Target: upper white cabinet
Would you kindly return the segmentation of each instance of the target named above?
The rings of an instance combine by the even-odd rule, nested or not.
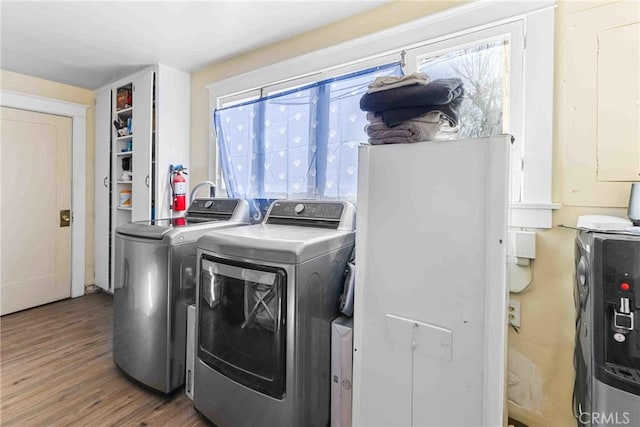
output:
[[[563,137],[565,146],[564,159],[564,203],[568,205],[622,207],[627,206],[631,181],[640,181],[640,72],[640,3],[636,1],[586,4],[584,8],[568,14],[562,59],[566,62],[559,67],[563,72],[564,95],[561,99],[565,121]]]
[[[598,131],[597,135],[598,181],[640,181],[640,23],[611,28],[598,32],[598,66],[597,97],[598,101],[597,120]]]
[[[96,285],[108,291],[112,291],[115,228],[119,225],[128,222],[170,217],[172,213],[169,174],[170,165],[181,164],[187,168],[189,163],[190,89],[190,74],[162,65],[156,65],[107,86],[96,92],[95,123],[95,174],[95,255]]]

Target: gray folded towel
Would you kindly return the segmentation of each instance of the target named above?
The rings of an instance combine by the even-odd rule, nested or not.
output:
[[[369,137],[369,143],[373,145],[396,143],[411,143],[415,142],[435,140],[441,128],[442,124],[439,120],[434,122],[422,120],[409,120],[391,128],[387,127],[383,122],[374,122],[365,126],[365,131]]]
[[[456,78],[450,78],[448,79],[440,79],[434,80],[424,85],[410,85],[388,90],[371,93],[366,93],[360,100],[360,108],[364,111],[378,112],[393,109],[425,106],[444,105],[450,103],[464,94],[462,79]]]
[[[401,108],[389,109],[379,112],[385,124],[390,127],[421,116],[435,112],[439,113],[449,122],[449,126],[453,128],[458,126],[459,122],[459,110],[464,98],[460,96],[449,103],[442,105],[427,105]]]
[[[413,121],[418,121],[434,123],[441,123],[448,119],[442,112],[435,110],[425,114],[411,119]],[[367,112],[366,118],[369,123],[384,123],[382,113]]]
[[[431,80],[427,74],[418,72],[415,72],[410,74],[401,76],[389,76],[377,77],[368,87],[367,93],[373,93],[393,89],[400,87],[419,84],[420,85],[425,85]]]

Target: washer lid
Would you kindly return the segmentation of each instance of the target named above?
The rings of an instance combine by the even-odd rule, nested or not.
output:
[[[230,256],[242,259],[246,261],[263,261],[286,264],[298,264],[347,246],[352,246],[355,242],[355,233],[351,231],[344,231],[304,226],[298,226],[264,223],[237,228],[217,229],[207,233],[198,239],[198,248],[208,252],[223,256]]]
[[[203,230],[214,225],[221,226],[225,223],[249,223],[249,213],[248,204],[245,200],[237,199],[213,198],[201,198],[194,200],[184,217],[137,221],[120,225],[116,229],[117,234],[150,239],[161,240],[170,232],[178,232],[200,226]]]
[[[185,217],[169,218],[133,222],[120,225],[116,229],[116,234],[126,235],[143,238],[162,240],[165,235],[170,232],[200,225],[221,222],[224,220],[209,219],[209,220]]]

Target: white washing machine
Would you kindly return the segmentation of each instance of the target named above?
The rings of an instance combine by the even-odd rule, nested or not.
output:
[[[339,299],[342,289],[346,265],[355,241],[354,225],[355,211],[353,205],[345,202],[310,201],[275,201],[270,207],[262,224],[212,232],[198,239],[198,255],[197,326],[194,395],[194,406],[215,424],[222,426],[327,426],[330,417],[331,322],[339,315]]]
[[[215,229],[241,226],[249,223],[248,203],[243,199],[201,198],[193,201],[184,217],[135,222],[121,225],[116,229],[115,258],[113,345],[113,361],[128,376],[148,387],[164,393],[169,393],[183,384],[185,376],[185,362],[187,306],[195,301],[196,273],[196,241],[202,235]]]

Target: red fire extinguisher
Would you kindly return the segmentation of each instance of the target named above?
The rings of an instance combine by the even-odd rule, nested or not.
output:
[[[187,175],[186,168],[183,168],[182,165],[171,165],[171,174],[170,174],[172,194],[172,210],[175,212],[183,211],[187,209],[186,203],[187,193],[187,185],[185,175]]]

